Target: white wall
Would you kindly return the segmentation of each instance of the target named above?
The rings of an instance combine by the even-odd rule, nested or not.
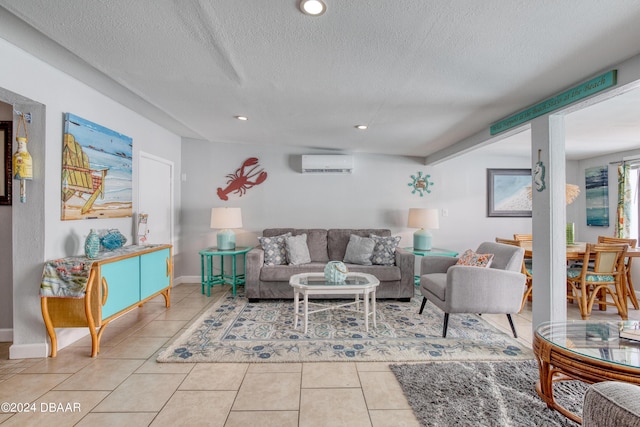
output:
[[[0,88],[16,93],[46,106],[46,131],[43,141],[30,141],[29,145],[44,144],[45,158],[34,158],[34,162],[44,162],[44,175],[26,185],[45,185],[43,209],[38,207],[40,201],[29,200],[24,208],[27,215],[44,218],[44,235],[36,237],[44,240],[44,256],[38,264],[21,267],[29,270],[30,278],[37,276],[36,271],[42,271],[42,262],[48,259],[82,253],[82,244],[90,228],[118,228],[133,243],[134,223],[133,218],[69,221],[60,221],[61,204],[60,197],[61,157],[64,113],[69,112],[124,134],[133,138],[134,153],[133,176],[135,180],[140,150],[176,161],[176,212],[174,217],[178,218],[180,191],[179,179],[180,171],[181,141],[179,137],[126,108],[93,89],[44,63],[0,38]],[[17,357],[42,356],[46,336],[40,312],[39,282],[36,278],[25,283],[14,283],[14,306],[21,309],[14,311],[14,344],[11,351]],[[78,335],[70,330],[65,330],[58,336],[62,347],[67,341],[65,335]],[[134,180],[133,209],[135,215],[137,207],[137,187]],[[0,248],[0,256],[7,256],[5,248]],[[24,347],[26,353],[21,352],[20,346]],[[21,272],[14,272],[14,277]],[[21,293],[15,292],[19,288]]]
[[[527,233],[531,231],[531,218],[487,218],[486,168],[530,168],[529,158],[519,158],[488,156],[479,152],[459,157],[436,166],[424,166],[418,158],[354,153],[355,165],[353,175],[313,175],[300,173],[300,154],[313,154],[312,150],[301,150],[297,148],[266,147],[217,143],[183,139],[182,169],[186,176],[182,192],[182,232],[180,238],[181,253],[176,259],[176,275],[200,277],[199,249],[215,245],[216,232],[209,228],[211,207],[229,206],[242,208],[244,229],[237,231],[237,245],[255,245],[264,228],[278,227],[317,228],[389,228],[394,233],[402,236],[401,246],[411,246],[413,230],[406,227],[408,208],[416,207],[448,208],[449,216],[440,218],[440,229],[433,230],[434,246],[462,251],[468,248],[476,248],[480,242],[515,233]],[[265,182],[248,190],[243,196],[232,195],[226,203],[216,196],[216,188],[225,186],[227,174],[233,173],[248,157],[256,157],[269,176]],[[431,175],[432,192],[422,197],[412,193],[408,184],[418,171]]]

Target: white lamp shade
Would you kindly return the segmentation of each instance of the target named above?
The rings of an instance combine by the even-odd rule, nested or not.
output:
[[[216,229],[225,229],[242,228],[241,208],[228,208],[224,207],[222,208],[212,208],[211,213],[211,218],[210,227]]]
[[[408,223],[408,227],[412,228],[433,229],[439,229],[439,222],[438,209],[420,208],[410,208],[409,211]]]

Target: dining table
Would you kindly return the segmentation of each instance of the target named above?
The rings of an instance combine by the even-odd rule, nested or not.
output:
[[[583,260],[585,255],[587,242],[575,242],[572,244],[566,244],[566,259],[569,261]],[[631,283],[630,271],[626,274],[622,275],[623,281],[622,299],[624,302],[625,310],[627,307],[627,293],[628,285],[627,281]],[[533,258],[533,252],[532,241],[520,241],[520,245],[525,251],[525,258]],[[625,257],[640,257],[640,248],[636,247],[628,247],[625,253]],[[630,289],[633,289],[632,284]]]
[[[566,244],[566,260],[582,260],[585,254],[587,242],[575,242],[572,244]],[[520,245],[525,251],[525,258],[532,258],[533,252],[532,241],[521,241]],[[632,257],[640,257],[640,248],[637,247],[633,248],[627,248],[625,256]]]

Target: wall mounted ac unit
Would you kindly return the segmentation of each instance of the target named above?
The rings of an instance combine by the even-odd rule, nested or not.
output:
[[[316,173],[343,174],[352,173],[353,169],[353,156],[349,155],[302,155],[302,173]]]

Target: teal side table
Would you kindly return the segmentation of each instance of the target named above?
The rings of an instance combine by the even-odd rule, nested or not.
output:
[[[214,247],[211,247],[200,251],[201,261],[201,276],[202,294],[205,294],[205,287],[207,287],[207,296],[210,296],[211,287],[215,285],[230,284],[232,287],[233,296],[236,297],[236,285],[245,285],[246,259],[246,253],[253,247],[237,247],[234,249],[224,250],[220,250]],[[230,256],[232,264],[231,274],[225,274],[224,265],[225,256]],[[220,257],[220,274],[214,274],[213,267],[213,257]],[[242,256],[242,272],[237,272],[237,257]]]
[[[411,247],[404,248],[413,253],[417,256],[437,256],[456,257],[458,256],[458,252],[447,249],[439,248],[433,248],[429,251],[415,250]],[[420,275],[416,275],[414,278],[414,282],[415,286],[419,286],[420,280]]]

